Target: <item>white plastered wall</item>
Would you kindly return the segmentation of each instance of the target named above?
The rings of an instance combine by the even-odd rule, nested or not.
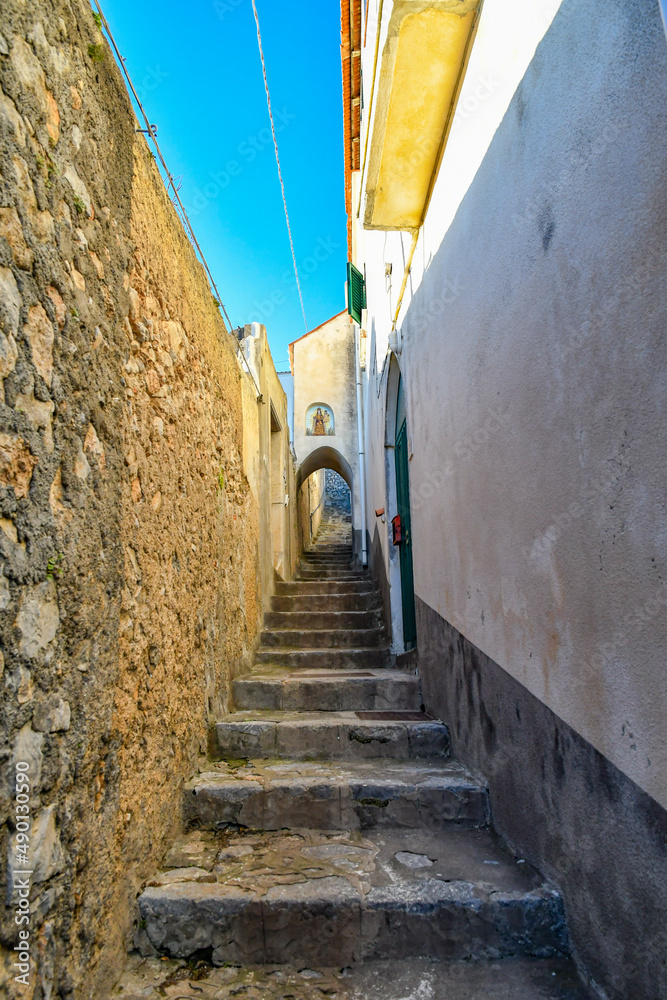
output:
[[[399,321],[408,419],[415,454],[410,463],[416,593],[660,802],[667,805],[666,699],[664,673],[667,536],[664,503],[665,408],[666,200],[659,167],[665,158],[664,108],[667,102],[667,54],[658,5],[587,0],[527,4],[513,0],[487,0],[458,108],[465,113],[452,133],[417,251]],[[357,231],[358,260],[365,263],[376,360],[367,369],[368,520],[386,501],[386,466],[378,445],[384,433],[384,390],[381,377],[409,236]],[[363,80],[371,80],[373,43],[369,26]],[[389,570],[387,537],[382,542]]]

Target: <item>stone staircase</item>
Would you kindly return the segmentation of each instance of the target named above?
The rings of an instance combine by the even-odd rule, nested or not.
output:
[[[396,669],[389,651],[378,592],[367,572],[352,568],[349,521],[332,517],[323,525],[294,582],[278,584],[251,674],[233,682],[234,712],[217,722],[212,740],[211,763],[184,790],[184,833],[168,852],[161,870],[139,896],[138,956],[134,956],[119,987],[124,997],[184,996],[183,982],[189,975],[191,996],[212,997],[378,1000],[471,1000],[476,997],[503,1000],[582,1000],[585,996],[569,959],[562,898],[532,867],[510,854],[491,828],[486,784],[449,756],[448,727],[423,713],[418,676]],[[179,993],[163,985],[171,974]]]

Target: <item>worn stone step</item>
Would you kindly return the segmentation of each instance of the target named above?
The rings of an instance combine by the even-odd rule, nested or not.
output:
[[[315,573],[320,576],[329,575],[336,577],[340,575],[352,575],[357,576],[365,572],[348,560],[337,563],[326,561],[302,560],[299,565],[297,572],[300,574],[309,573]]]
[[[305,968],[301,965],[226,965],[218,967],[199,961],[193,971],[184,960],[142,956],[134,953],[129,958],[117,989],[120,996],[135,1000],[162,1000],[174,990],[174,983],[193,983],[199,1000],[256,1000],[283,1000],[288,997],[300,1000],[457,1000],[591,1000],[591,995],[582,985],[572,959],[560,957],[542,959],[519,957],[477,961],[436,961],[424,958],[363,962],[344,967]]]
[[[413,958],[482,959],[528,955],[547,956],[566,952],[567,942],[562,899],[528,864],[517,864],[488,830],[460,830],[444,826],[440,831],[379,829],[348,833],[309,831],[207,834],[198,830],[181,839],[168,854],[163,870],[139,896],[139,948],[180,959],[207,952],[214,963],[299,963],[338,967],[364,960]]]
[[[351,570],[344,572],[334,572],[328,571],[324,572],[306,571],[299,570],[295,575],[293,582],[298,583],[316,582],[341,584],[346,583],[368,584],[369,581],[365,570]]]
[[[333,555],[340,555],[352,557],[353,553],[352,545],[345,543],[336,543],[334,542],[318,544],[305,551],[306,555],[314,554]]]
[[[329,649],[305,648],[295,649],[264,647],[259,647],[254,656],[255,666],[269,665],[294,668],[344,670],[368,668],[388,668],[394,664],[388,647],[368,648],[347,648]]]
[[[370,589],[363,593],[333,594],[296,594],[274,595],[271,602],[272,612],[279,612],[298,613],[302,612],[311,613],[319,612],[335,614],[345,612],[370,613],[376,615],[381,614],[381,604],[379,595],[375,589]]]
[[[270,612],[265,615],[264,622],[265,628],[272,630],[279,629],[292,629],[313,630],[332,629],[337,630],[346,629],[355,630],[376,628],[381,625],[380,613],[379,608],[374,611],[356,610],[347,611],[327,610],[314,610],[282,612]]]
[[[309,558],[313,557],[320,558],[327,558],[331,557],[336,558],[344,558],[353,559],[353,551],[351,546],[345,545],[340,546],[330,545],[324,545],[305,550],[303,554],[305,558]]]
[[[277,596],[339,594],[377,594],[377,589],[373,580],[367,575],[363,577],[346,580],[298,580],[286,582],[278,581],[275,585],[275,592]]]
[[[236,679],[232,686],[234,703],[237,710],[337,711],[384,710],[419,710],[421,702],[419,677],[395,670],[319,671],[260,668],[257,672]]]
[[[448,756],[449,752],[449,732],[444,724],[423,715],[420,721],[405,716],[389,719],[361,718],[357,712],[238,712],[226,717],[215,725],[211,749],[213,757],[219,759],[260,758],[292,758],[296,760],[346,760],[378,758],[411,759]]]
[[[256,760],[242,766],[220,763],[217,770],[203,772],[185,786],[183,804],[185,825],[212,830],[231,826],[267,830],[301,827],[313,829],[352,831],[380,826],[439,829],[446,822],[469,828],[487,826],[489,815],[488,794],[485,786],[458,763],[446,759],[441,762],[392,761],[312,762],[267,762]]]
[[[308,562],[320,563],[322,562],[336,564],[349,562],[353,557],[353,553],[348,549],[341,551],[329,549],[303,551],[302,559]]]
[[[318,649],[335,650],[343,648],[375,648],[387,642],[383,628],[377,625],[373,628],[361,629],[335,629],[331,628],[317,629],[263,629],[260,635],[262,647],[298,649]]]
[[[330,577],[338,578],[348,576],[356,578],[367,575],[367,571],[362,568],[357,568],[345,563],[337,564],[333,565],[329,563],[306,563],[300,562],[298,572],[302,574],[320,574],[323,578]]]

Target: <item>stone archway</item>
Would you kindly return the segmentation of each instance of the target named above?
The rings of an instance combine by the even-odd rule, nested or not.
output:
[[[323,446],[311,452],[304,460],[297,473],[297,489],[309,478],[309,476],[321,469],[332,469],[340,474],[347,484],[352,494],[354,494],[354,477],[351,467],[344,457],[334,448],[330,446]]]

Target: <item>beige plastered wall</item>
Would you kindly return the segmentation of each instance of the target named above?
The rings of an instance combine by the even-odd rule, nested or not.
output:
[[[360,507],[358,477],[359,456],[356,393],[354,327],[345,311],[292,344],[294,380],[294,443],[298,469],[309,469],[308,458],[322,448],[333,449],[346,465],[351,482],[353,527],[358,529],[360,521]],[[306,411],[314,403],[324,403],[334,411],[335,435],[311,436],[306,434]],[[342,470],[326,461],[319,468],[332,467],[343,474]]]

